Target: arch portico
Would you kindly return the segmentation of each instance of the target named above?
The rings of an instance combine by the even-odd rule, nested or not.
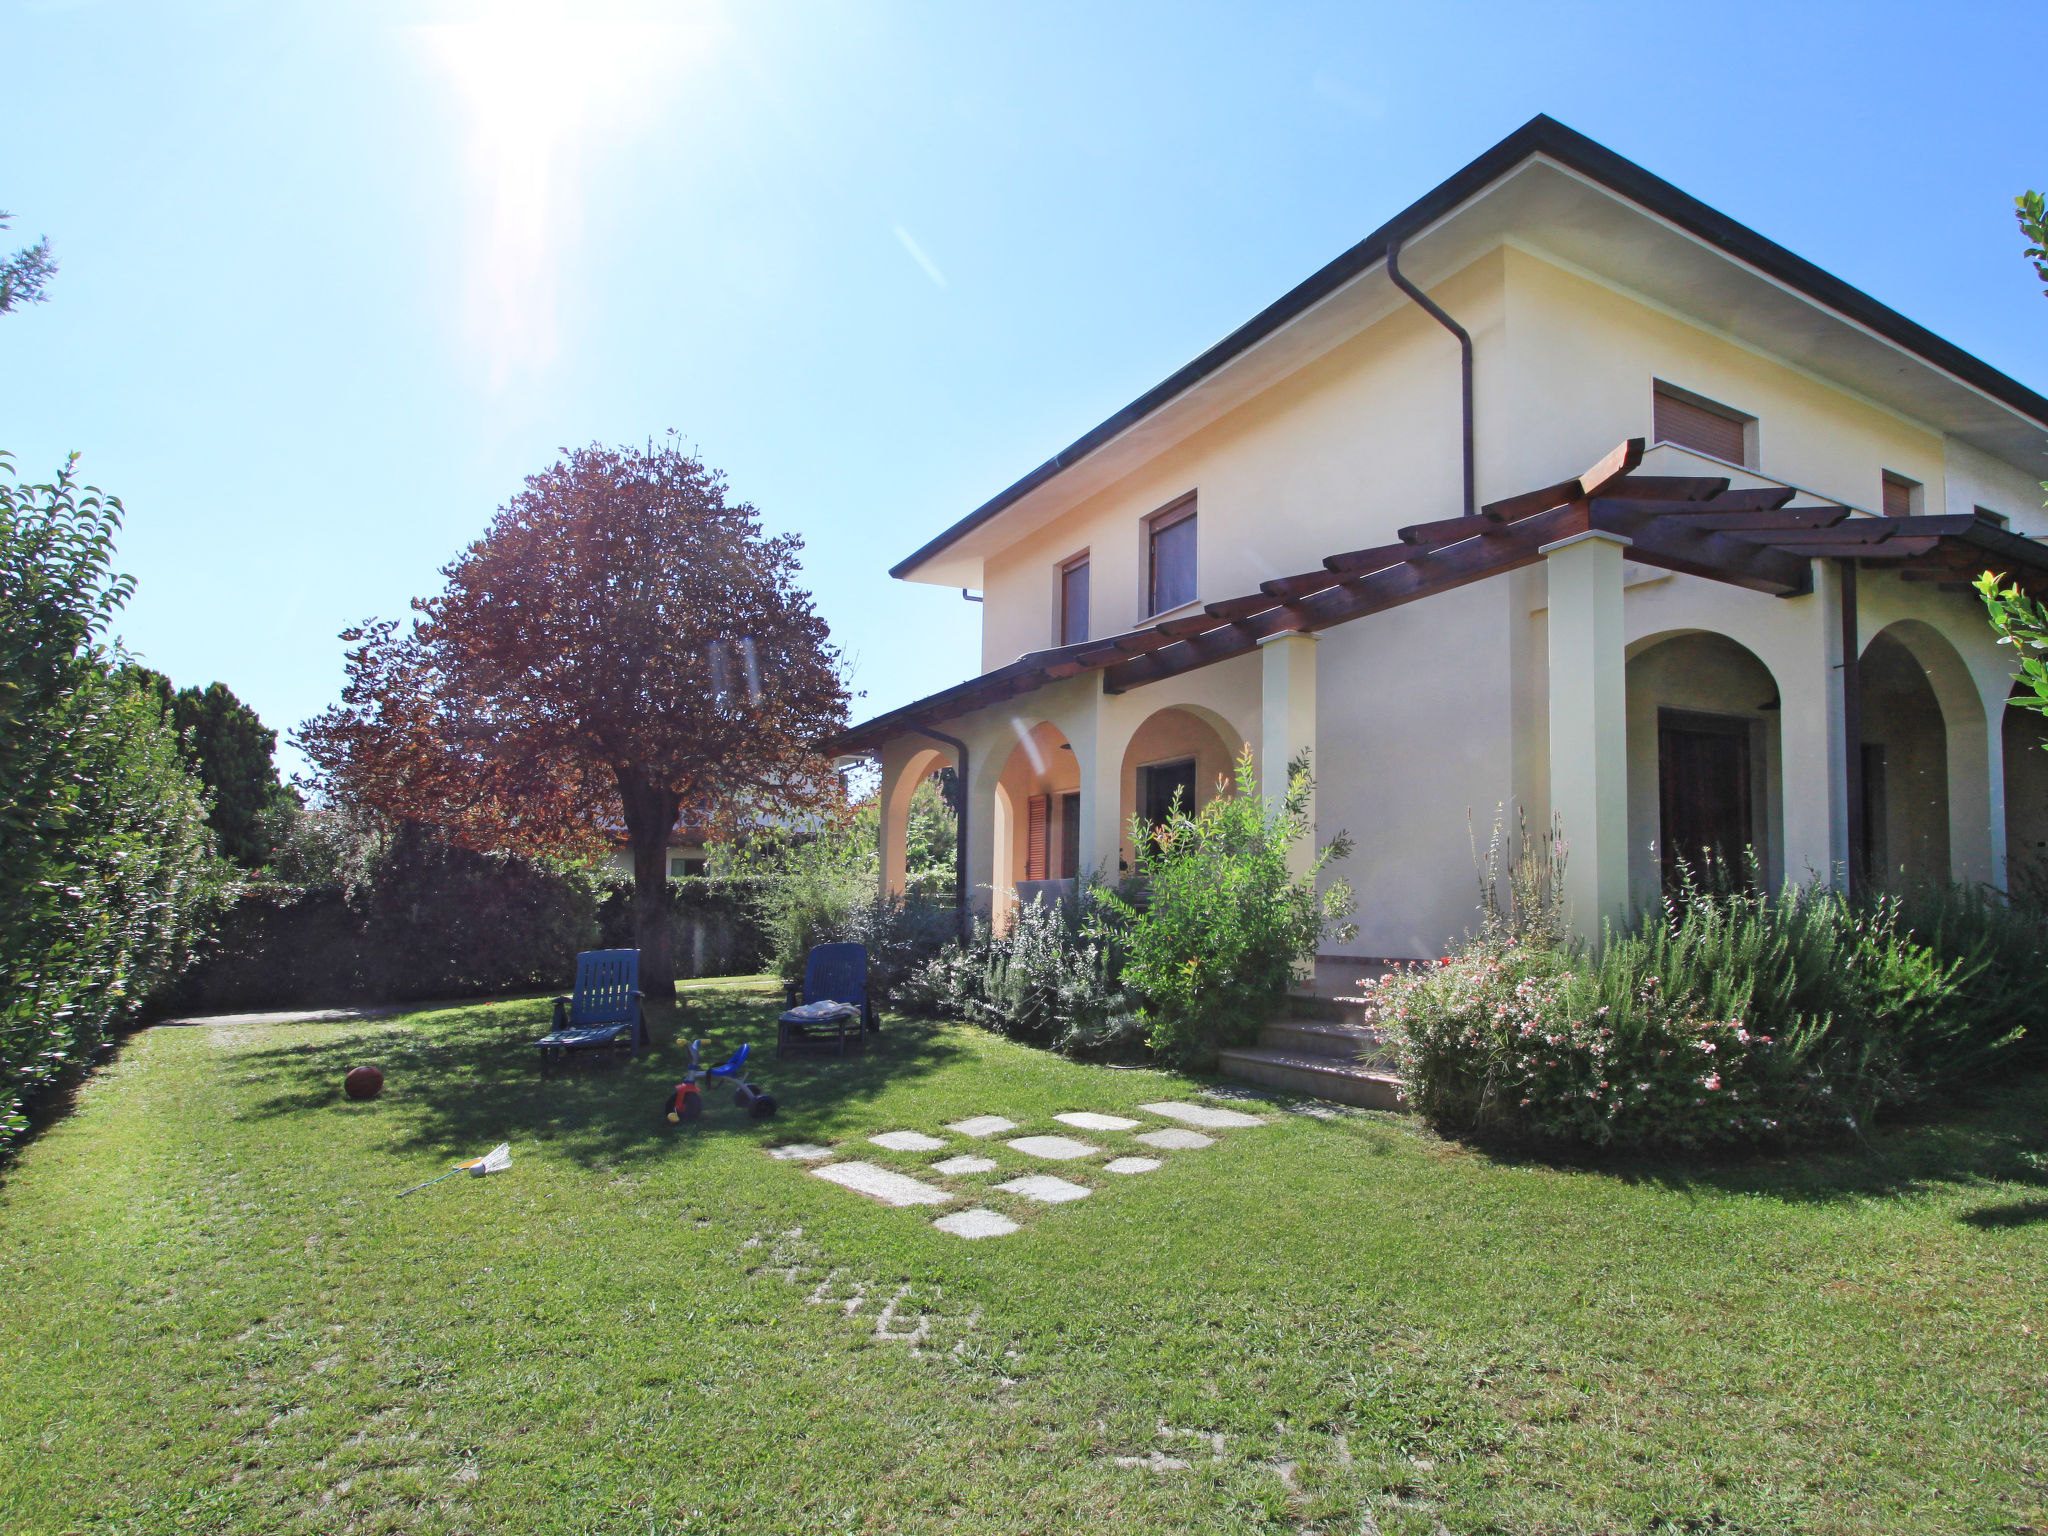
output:
[[[1627,647],[1627,706],[1630,896],[1637,905],[1652,900],[1680,856],[1695,863],[1706,849],[1733,860],[1752,850],[1767,885],[1783,879],[1784,786],[1780,687],[1770,668],[1748,646],[1718,630],[1688,629],[1647,635]]]

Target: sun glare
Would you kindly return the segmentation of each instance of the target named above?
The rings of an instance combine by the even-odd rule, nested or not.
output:
[[[714,30],[710,15],[658,23],[592,20],[582,7],[502,5],[485,20],[410,28],[416,44],[457,96],[467,117],[469,176],[463,319],[494,387],[516,372],[544,368],[556,354],[563,260],[574,250],[582,232],[584,188],[594,156],[640,127],[689,66],[707,50]]]

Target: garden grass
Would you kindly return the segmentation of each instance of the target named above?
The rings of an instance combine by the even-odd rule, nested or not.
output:
[[[546,1027],[544,1000],[445,1008],[346,1024],[158,1028],[137,1035],[0,1177],[0,1524],[9,1533],[308,1532],[2048,1532],[2048,1081],[2032,1078],[1848,1152],[1723,1165],[1576,1167],[1500,1158],[1437,1140],[1397,1116],[1295,1114],[1285,1096],[1249,1106],[1271,1117],[1136,1176],[1026,1158],[1002,1144],[1020,1134],[1068,1134],[1127,1152],[1127,1133],[1074,1131],[1051,1116],[1086,1109],[1163,1125],[1135,1106],[1200,1093],[1199,1080],[1079,1065],[964,1028],[895,1020],[864,1055],[760,1065],[784,1113],[753,1123],[717,1094],[697,1126],[666,1125],[659,1102],[681,1069],[675,1032],[771,1045],[779,995],[766,985],[695,987],[642,1061],[539,1077],[528,1042]],[[802,1139],[975,1195],[938,1208],[886,1209],[762,1150]],[[987,1141],[948,1140],[999,1165],[955,1180],[864,1138],[996,1113],[1022,1128]],[[1092,1184],[1089,1198],[1051,1207],[987,1191],[1027,1170]],[[997,1209],[1022,1230],[972,1242],[930,1228],[937,1214]],[[394,1195],[505,1139],[511,1171]],[[368,1060],[388,1075],[380,1100],[345,1102],[343,1071]]]

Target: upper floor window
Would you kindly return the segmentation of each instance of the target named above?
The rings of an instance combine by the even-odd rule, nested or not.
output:
[[[1147,615],[1162,613],[1194,601],[1197,594],[1196,538],[1197,534],[1196,502],[1192,496],[1152,516],[1147,525]]]
[[[2010,517],[1980,504],[1973,507],[1973,511],[1977,518],[1990,523],[2000,529],[2009,530],[2011,525]]]
[[[1090,562],[1086,553],[1069,560],[1059,568],[1059,645],[1069,645],[1089,639]]]
[[[1920,483],[1888,470],[1882,474],[1882,513],[1888,517],[1906,517],[1914,515],[1918,510]]]
[[[1654,390],[1653,433],[1655,440],[1696,451],[1731,464],[1755,467],[1755,418],[1658,380]]]

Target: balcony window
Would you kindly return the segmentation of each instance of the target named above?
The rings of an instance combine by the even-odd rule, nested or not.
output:
[[[1154,516],[1149,523],[1147,541],[1147,614],[1160,614],[1193,602],[1197,595],[1196,541],[1197,523],[1195,501],[1191,498]]]
[[[1890,471],[1885,471],[1882,476],[1882,513],[1888,517],[1906,517],[1914,515],[1918,510],[1920,483]]]
[[[1069,561],[1060,568],[1060,611],[1058,644],[1063,645],[1075,644],[1089,639],[1089,611],[1090,567],[1089,558],[1085,554]]]

